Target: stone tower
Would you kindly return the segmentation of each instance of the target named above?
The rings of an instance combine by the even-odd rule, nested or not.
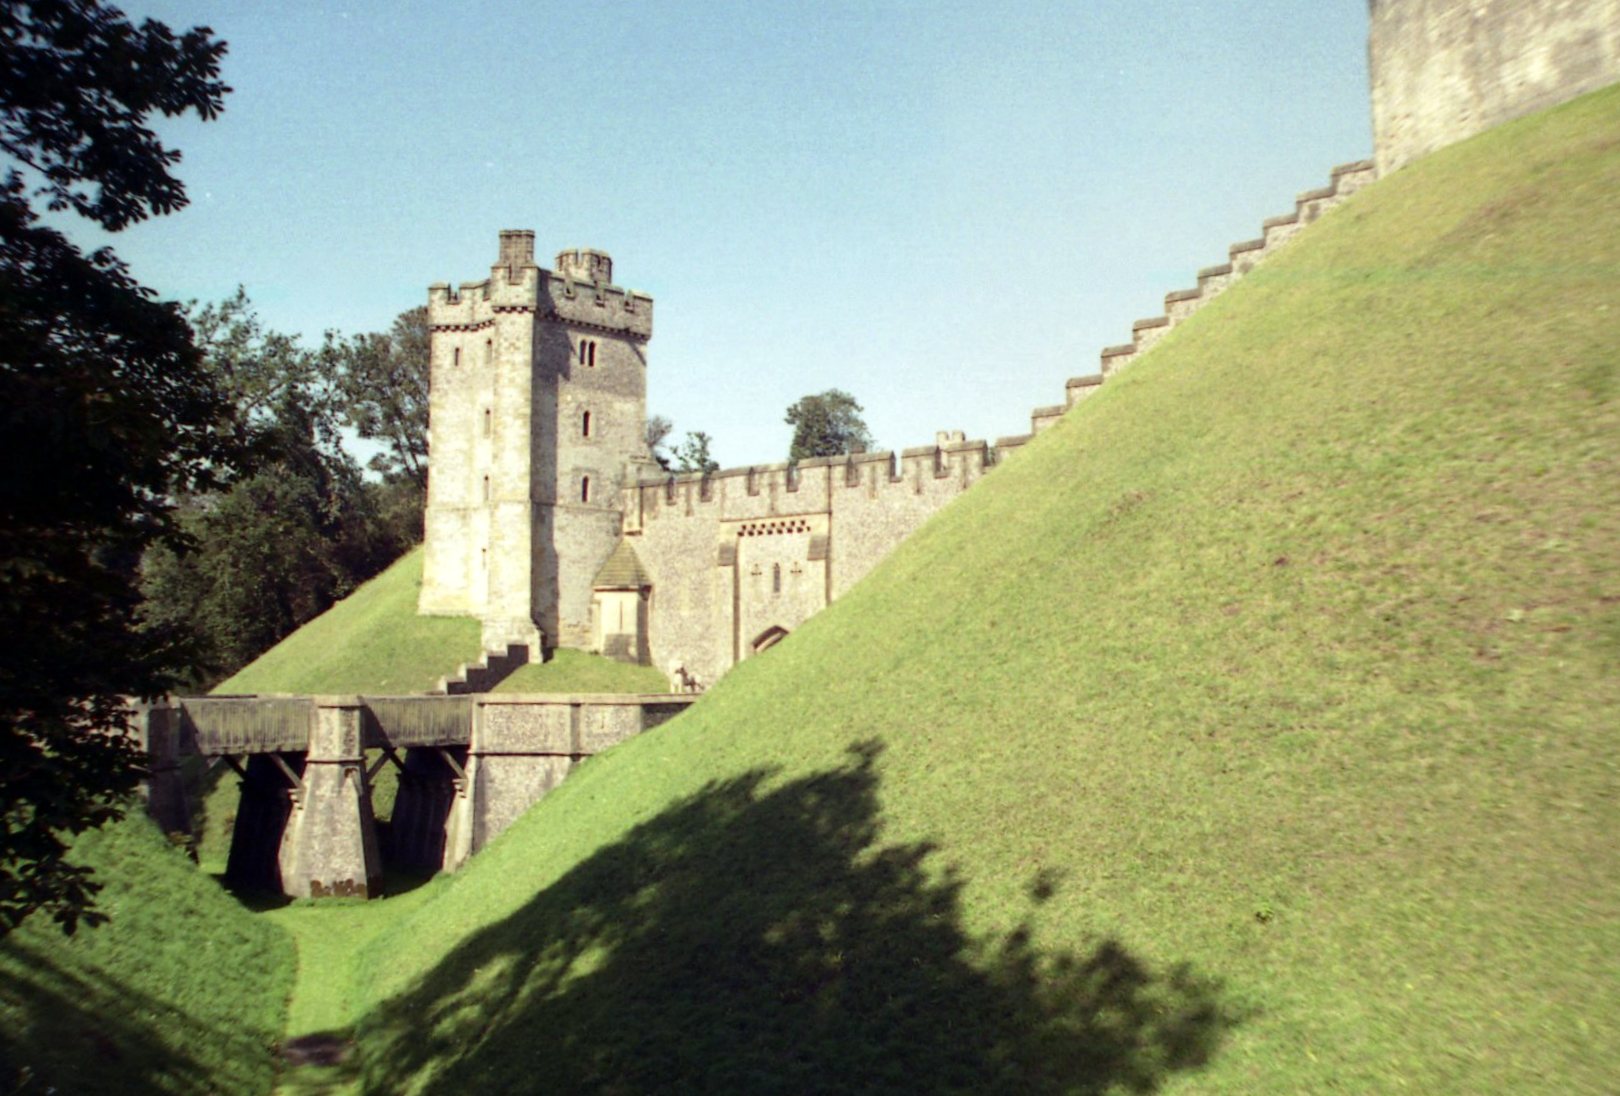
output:
[[[501,231],[498,258],[487,281],[430,287],[428,311],[431,334],[430,460],[420,612],[479,617],[486,649],[524,643],[537,661],[543,648],[588,646],[592,640],[592,580],[615,548],[622,530],[621,489],[649,462],[644,439],[647,344],[652,332],[652,298],[613,286],[611,258],[596,250],[563,251],[550,272],[535,265],[532,231]]]

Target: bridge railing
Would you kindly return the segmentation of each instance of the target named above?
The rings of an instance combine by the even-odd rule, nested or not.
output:
[[[405,748],[455,745],[466,745],[471,738],[477,694],[446,696],[362,696],[362,743],[367,748],[391,747]]]
[[[308,748],[314,704],[311,696],[293,697],[212,697],[179,699],[178,704],[181,715],[181,752],[195,752],[206,756],[282,752],[301,752]]]

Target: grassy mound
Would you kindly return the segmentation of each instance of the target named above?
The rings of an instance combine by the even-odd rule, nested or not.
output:
[[[444,676],[481,655],[478,621],[468,618],[417,616],[416,607],[422,579],[422,549],[418,547],[319,617],[311,621],[214,689],[218,693],[357,693],[396,694],[428,691]]]
[[[669,680],[654,667],[625,664],[602,656],[574,650],[557,649],[548,662],[522,666],[493,689],[495,693],[605,693],[624,694],[669,692]]]
[[[1327,217],[923,529],[841,602],[726,678],[687,716],[591,761],[372,948],[374,1007],[361,1028],[369,1082],[378,1091],[1150,1091],[1603,1091],[1620,1071],[1620,818],[1620,304],[1620,87],[1500,129],[1407,168]]]
[[[67,938],[51,923],[33,918],[0,942],[0,1089],[22,1093],[228,1093],[269,1092],[275,1076],[272,1048],[280,1038],[294,972],[293,943],[284,931],[245,911],[165,840],[143,816],[80,836],[74,847],[74,859],[92,867],[105,887],[97,902],[112,921]]]

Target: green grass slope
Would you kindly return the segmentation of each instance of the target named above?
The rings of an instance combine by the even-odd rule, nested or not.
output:
[[[79,837],[73,859],[92,867],[104,887],[97,904],[111,922],[67,938],[50,922],[32,918],[0,942],[0,1091],[23,1093],[269,1093],[275,1078],[273,1047],[280,1039],[295,968],[292,941],[285,931],[248,912],[199,871],[142,816]]]
[[[580,651],[557,649],[548,662],[530,664],[520,667],[495,687],[494,693],[607,693],[620,694],[669,692],[669,680],[654,667],[626,664],[603,656]]]
[[[416,607],[422,579],[422,550],[419,546],[320,616],[311,621],[214,689],[220,693],[422,693],[434,687],[439,679],[480,656],[479,624],[470,618],[417,616]]]
[[[1620,87],[1439,153],[1362,193],[1189,322],[926,527],[845,598],[769,653],[741,665],[681,719],[592,760],[376,944],[361,1047],[370,1091],[1603,1092],[1620,1070],[1620,370]]]

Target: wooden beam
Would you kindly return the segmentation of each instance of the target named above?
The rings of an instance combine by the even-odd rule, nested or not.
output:
[[[302,788],[302,779],[287,763],[279,752],[271,752],[266,755],[279,767],[288,780],[291,787],[297,789]]]
[[[391,746],[383,746],[381,750],[381,755],[375,763],[367,769],[367,780],[368,784],[375,779],[376,775],[386,763],[391,762],[403,773],[404,765]]]
[[[456,779],[465,781],[466,775],[462,767],[456,760],[452,754],[444,747],[438,747],[438,753],[452,770],[455,775]]]

